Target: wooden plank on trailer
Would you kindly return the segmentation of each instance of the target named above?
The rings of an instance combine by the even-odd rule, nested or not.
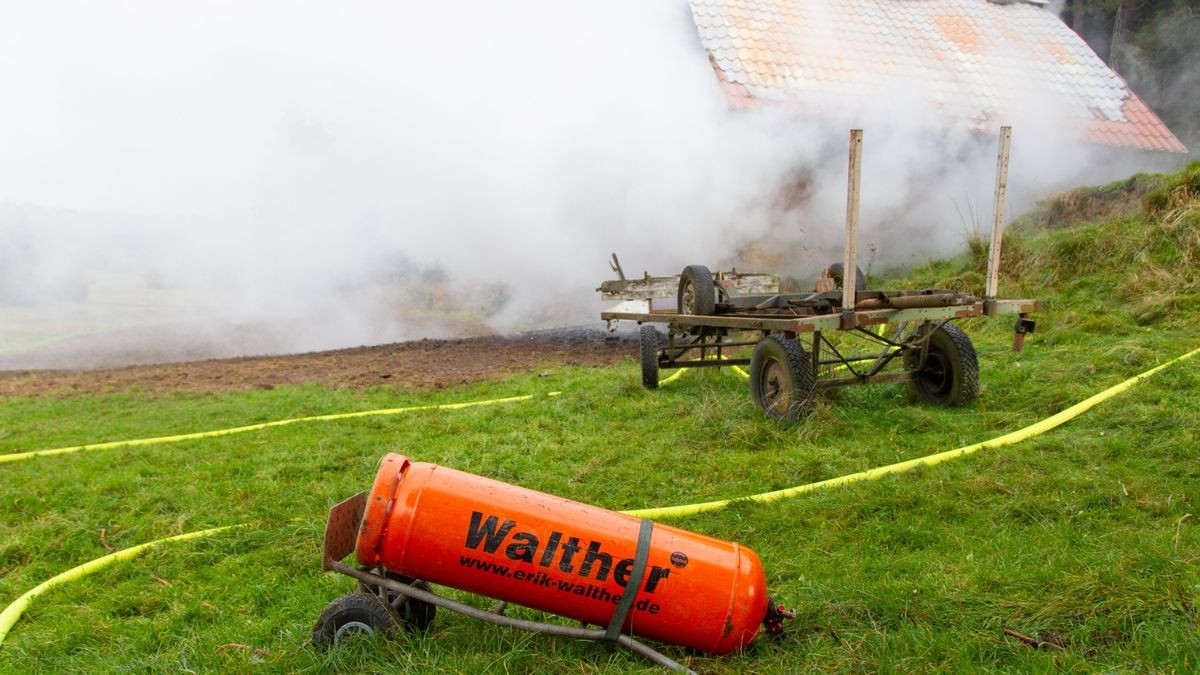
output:
[[[716,283],[737,295],[773,295],[779,293],[780,281],[779,275],[755,273],[740,273],[736,272],[721,272],[716,274]]]
[[[602,282],[598,290],[603,300],[646,300],[660,298],[673,298],[677,295],[680,276],[653,277],[647,276],[640,279],[612,280]],[[778,294],[779,284],[779,276],[771,274],[723,272],[715,274],[715,282],[735,295]]]
[[[640,279],[615,280],[603,281],[598,289],[604,300],[643,300],[676,296],[680,276],[656,277],[647,277]]]
[[[836,330],[843,327],[843,314],[831,314],[803,317],[727,315],[682,315],[666,312],[636,313],[605,311],[600,313],[603,320],[627,320],[642,323],[665,323],[682,328],[710,327],[749,330],[808,332],[816,330]],[[851,327],[860,327],[883,323],[907,321],[943,320],[981,316],[983,312],[983,302],[975,302],[967,305],[903,309],[885,309],[854,311],[850,315]],[[1035,312],[1041,305],[1036,301],[1000,301],[1001,313]]]
[[[1011,139],[1011,126],[1001,126],[997,167],[997,179],[995,193],[994,216],[991,235],[990,252],[984,297],[988,301],[996,300],[998,290],[998,277],[1000,261],[1004,218],[1007,180]]]
[[[854,128],[850,133],[848,190],[847,201],[846,234],[843,267],[843,312],[851,312],[856,302],[856,290],[857,246],[859,222],[863,130]]]

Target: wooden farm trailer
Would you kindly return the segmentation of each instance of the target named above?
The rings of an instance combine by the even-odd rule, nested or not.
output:
[[[812,293],[780,293],[778,276],[732,272],[713,273],[703,265],[688,265],[679,276],[626,278],[614,253],[612,266],[621,278],[603,282],[598,290],[604,299],[621,301],[600,314],[608,322],[627,320],[640,323],[640,357],[643,385],[657,388],[660,369],[748,366],[751,398],[771,418],[787,422],[798,420],[810,409],[815,392],[823,388],[904,380],[913,398],[938,405],[961,405],[972,401],[980,391],[977,356],[968,335],[952,321],[968,317],[1016,315],[1014,349],[1020,350],[1024,335],[1035,327],[1028,315],[1041,308],[1040,300],[998,300],[996,293],[1010,131],[1007,126],[1002,131],[997,175],[996,206],[985,295],[981,297],[956,289],[869,290],[856,262],[861,131],[851,131],[850,174],[844,261],[825,267]],[[673,296],[673,306],[655,308],[654,301]],[[829,339],[832,331],[852,339]],[[738,354],[753,346],[749,359]],[[662,332],[654,324],[666,325]]]

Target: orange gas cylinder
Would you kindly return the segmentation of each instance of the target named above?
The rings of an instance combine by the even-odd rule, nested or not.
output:
[[[384,457],[367,502],[355,549],[359,564],[383,567],[399,574],[484,595],[605,627],[620,609],[627,611],[619,631],[716,654],[732,652],[751,643],[761,628],[769,606],[765,576],[756,553],[740,545],[428,463],[413,462],[393,452]]]

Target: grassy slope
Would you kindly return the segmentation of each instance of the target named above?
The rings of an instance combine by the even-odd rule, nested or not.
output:
[[[305,387],[231,394],[154,397],[140,393],[0,400],[0,452],[225,427],[291,416],[563,390],[561,397],[495,407],[285,427],[243,435],[152,447],[97,451],[0,466],[0,604],[65,569],[105,554],[99,532],[116,548],[205,527],[252,521],[255,527],[162,549],[38,598],[0,650],[0,671],[188,670],[393,672],[399,667],[444,672],[619,672],[650,669],[623,652],[499,629],[444,613],[425,637],[354,644],[323,655],[305,647],[311,624],[325,603],[350,589],[349,580],[317,571],[323,515],[332,503],[368,486],[380,454],[389,450],[613,508],[674,504],[745,494],[823,479],[984,439],[1022,426],[1200,344],[1200,209],[1200,164],[1148,198],[1151,211],[1091,224],[1047,229],[1028,217],[1007,242],[1005,294],[1044,297],[1049,304],[1023,354],[1012,354],[1007,320],[968,324],[981,358],[984,394],[965,410],[912,406],[897,385],[847,389],[822,398],[812,416],[789,430],[770,424],[750,405],[743,380],[727,372],[694,372],[656,392],[643,391],[633,362],[608,370],[563,369],[418,397],[381,389],[360,393]],[[1058,430],[1020,445],[929,469],[766,506],[744,505],[674,524],[745,543],[761,554],[775,595],[800,613],[783,638],[723,660],[667,650],[702,672],[1049,670],[1193,671],[1199,668],[1200,536],[1200,365],[1200,358],[1170,370]],[[981,286],[984,257],[977,246],[971,254],[911,272],[905,284]],[[1060,639],[1066,649],[1035,650],[1003,635],[1003,628]]]

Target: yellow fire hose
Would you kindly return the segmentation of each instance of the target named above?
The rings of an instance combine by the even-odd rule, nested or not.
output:
[[[452,410],[533,400],[535,395],[518,396],[461,403],[427,405],[373,410],[285,419],[243,426],[210,431],[167,436],[107,442],[0,455],[0,463],[20,461],[37,457],[58,455],[85,451],[176,442],[229,435],[304,422],[327,421],[373,416],[386,416],[426,410]],[[554,391],[545,395],[551,397],[560,395],[562,392]]]
[[[57,586],[74,581],[119,562],[131,559],[151,549],[165,544],[190,540],[210,536],[227,530],[244,527],[249,524],[240,524],[214,528],[182,534],[153,541],[121,550],[87,562],[61,573],[42,583],[20,596],[0,613],[0,646],[2,644],[9,631],[26,609],[33,598]]]
[[[452,410],[533,400],[536,395],[524,395],[511,397],[450,404],[440,404],[382,409],[293,418],[223,429],[174,435],[86,444],[18,453],[0,454],[0,464],[26,460],[38,457],[51,456],[86,451],[169,443],[243,433],[274,427],[307,422],[330,421],[372,416],[387,416],[427,410]],[[687,370],[682,368],[661,381],[660,385],[677,381]],[[749,378],[748,373],[738,366],[729,367],[742,378]],[[545,395],[550,397],[559,396],[563,392],[553,391]]]
[[[674,373],[660,382],[659,384],[666,384],[674,381],[681,377],[686,369],[680,368]],[[750,375],[743,369],[737,365],[728,366],[729,368],[744,379],[749,379]],[[868,329],[873,333],[879,335],[883,334],[884,325],[879,325]],[[833,368],[831,372],[835,372],[849,369],[844,363]],[[718,358],[714,356],[706,358],[714,359]]]
[[[1055,428],[1128,389],[1164,369],[1200,354],[1197,348],[1094,395],[1052,416],[1013,432],[982,442],[840,477],[744,497],[684,505],[623,511],[622,513],[643,518],[660,519],[678,517],[719,510],[735,502],[747,501],[769,503],[817,490],[896,474],[966,456],[983,449],[1000,447],[1017,443]],[[0,613],[0,645],[33,598],[56,586],[75,580],[120,561],[128,560],[155,546],[209,536],[230,529],[248,526],[242,524],[215,528],[179,535],[142,544],[90,561],[58,575],[26,592]],[[429,409],[457,409],[466,407],[533,399],[531,395],[475,402],[404,408],[292,419],[212,432],[53,450],[22,454],[32,456],[127,445],[216,436],[302,421],[337,419]]]
[[[1011,445],[1053,429],[1076,417],[1102,402],[1124,392],[1143,380],[1168,367],[1200,354],[1200,347],[1126,380],[1049,417],[1018,430],[988,440],[926,456],[836,478],[738,498],[684,505],[623,511],[637,517],[654,519],[678,517],[722,509],[736,501],[748,501],[767,503],[796,496],[803,493],[860,481],[878,479],[885,476],[909,471],[922,466],[931,466],[974,453],[980,450]]]

